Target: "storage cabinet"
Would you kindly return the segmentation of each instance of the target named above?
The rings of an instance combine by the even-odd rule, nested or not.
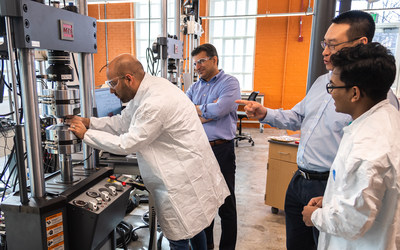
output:
[[[298,146],[294,143],[286,143],[269,140],[269,153],[267,169],[267,179],[266,183],[265,204],[271,206],[272,213],[277,213],[279,209],[283,210],[286,192],[289,183],[294,174],[297,170],[297,166],[296,159]]]

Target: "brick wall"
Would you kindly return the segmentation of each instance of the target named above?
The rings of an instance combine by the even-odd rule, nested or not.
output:
[[[134,26],[134,22],[112,22],[106,23],[102,22],[98,22],[97,31],[98,52],[94,56],[95,85],[100,86],[106,79],[107,81],[105,68],[100,72],[101,68],[108,63],[106,55],[106,36],[105,31],[107,25],[108,59],[110,61],[119,54],[126,53],[135,55]],[[106,11],[107,19],[133,18],[134,14],[133,3],[124,3],[122,4],[109,4],[89,5],[89,16],[99,19],[105,19],[105,7]]]
[[[306,87],[312,16],[303,16],[302,35],[303,41],[299,42],[300,17],[279,17],[257,18],[254,76],[254,89],[265,94],[264,105],[268,107],[289,109],[305,97]],[[108,48],[109,60],[122,53],[128,53],[135,54],[134,29],[134,22],[121,22],[119,23],[108,23]],[[282,0],[276,1],[258,0],[258,14],[264,14],[268,11],[272,13],[280,13],[305,11],[308,1],[302,0]],[[105,71],[99,72],[100,68],[106,64],[105,41],[105,23],[98,23],[98,52],[94,57],[96,85],[102,84],[106,80]],[[107,4],[107,18],[111,19],[124,18],[133,18],[133,3],[128,4]],[[89,15],[98,19],[104,19],[104,5],[89,5]],[[208,5],[207,0],[200,0],[200,16],[208,15]],[[201,43],[208,42],[208,23],[206,19],[203,24],[204,33],[201,39]],[[303,1],[303,9],[301,10],[301,1]]]

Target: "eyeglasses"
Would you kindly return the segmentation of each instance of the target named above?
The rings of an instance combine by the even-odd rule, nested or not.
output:
[[[118,76],[120,77],[116,77],[110,80],[105,81],[105,85],[106,83],[110,88],[114,88],[118,83],[118,80],[116,83],[115,80],[117,80],[125,78],[125,76]]]
[[[193,64],[196,68],[196,65],[202,65],[205,61],[213,59],[211,58],[213,57],[209,57],[207,58],[202,58],[194,62]]]
[[[321,46],[324,50],[327,46],[330,51],[334,51],[336,46],[337,46],[347,43],[353,42],[361,38],[362,37],[358,37],[352,40],[346,41],[341,43],[333,44],[326,43],[326,41],[321,41]]]
[[[344,86],[333,86],[333,83],[332,82],[328,82],[326,85],[326,89],[328,94],[331,94],[334,88],[335,89],[344,88],[348,89],[353,87],[358,85]]]

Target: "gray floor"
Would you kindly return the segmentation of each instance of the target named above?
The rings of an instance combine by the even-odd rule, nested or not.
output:
[[[266,170],[268,155],[268,136],[286,134],[285,130],[280,130],[269,128],[264,129],[264,133],[260,133],[260,129],[244,129],[244,132],[251,133],[256,145],[252,147],[247,141],[241,141],[236,149],[237,164],[236,185],[237,208],[238,214],[238,237],[236,250],[248,250],[285,249],[285,224],[284,213],[280,210],[278,214],[271,214],[271,207],[264,204],[264,200],[266,181]],[[137,231],[139,237],[138,241],[129,243],[128,249],[147,249],[149,231],[146,229],[141,229]],[[141,205],[125,218],[127,222],[131,223],[135,226],[142,225],[141,216],[147,209],[146,205]],[[215,244],[215,249],[218,249],[218,245],[220,234],[220,229],[219,218],[216,218],[216,223],[214,232]],[[168,242],[164,238],[162,246],[162,250],[169,249]]]

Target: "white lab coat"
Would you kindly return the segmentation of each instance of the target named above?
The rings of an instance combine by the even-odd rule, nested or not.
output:
[[[111,117],[90,119],[90,127],[86,133],[83,141],[91,147],[98,148],[116,154],[129,154],[137,152],[139,168],[146,187],[154,197],[157,218],[165,236],[171,240],[178,240],[191,238],[210,224],[226,198],[230,193],[211,148],[194,106],[189,99],[181,90],[165,79],[146,74],[134,98],[128,104],[121,114]]]
[[[399,235],[400,223],[399,219],[400,171],[400,116],[398,111],[385,99],[355,120],[348,126],[344,128],[344,135],[339,147],[336,157],[331,168],[327,186],[324,196],[322,209],[315,210],[311,217],[313,223],[320,232],[318,249],[329,249],[336,250],[355,249],[370,250],[396,249],[400,248],[399,241]]]

